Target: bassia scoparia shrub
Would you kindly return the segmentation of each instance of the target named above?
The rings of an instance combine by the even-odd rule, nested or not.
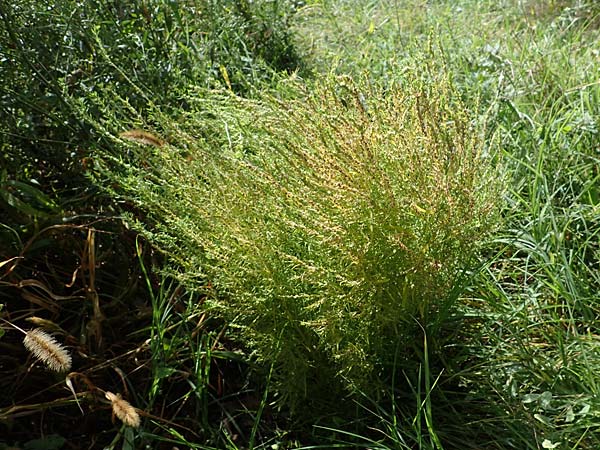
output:
[[[409,357],[411,348],[422,341],[422,330],[434,335],[455,304],[464,271],[473,263],[477,248],[496,219],[498,183],[492,181],[481,135],[446,82],[422,87],[416,81],[384,91],[339,78],[313,90],[301,100],[276,100],[250,101],[232,97],[200,100],[171,144],[157,151],[143,149],[145,170],[138,172],[131,166],[119,182],[137,196],[153,224],[149,233],[183,270],[181,275],[189,284],[210,281],[210,304],[224,315],[260,361],[273,365],[278,393],[293,401],[345,388],[371,389],[398,353]],[[211,140],[182,136],[183,130],[210,130]]]

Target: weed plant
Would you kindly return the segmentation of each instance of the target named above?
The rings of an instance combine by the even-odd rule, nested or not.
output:
[[[214,339],[221,327],[208,319],[200,320],[184,291],[163,285],[150,273],[152,299],[139,279],[143,279],[139,263],[159,265],[158,258],[136,258],[135,241],[118,219],[119,207],[86,177],[94,165],[95,149],[112,145],[98,130],[99,125],[120,120],[115,111],[123,107],[140,122],[151,120],[147,111],[159,107],[173,114],[187,107],[180,101],[190,84],[224,89],[246,95],[271,80],[275,71],[294,71],[301,65],[288,38],[288,21],[295,8],[287,1],[204,1],[177,2],[154,0],[127,4],[93,0],[56,2],[0,0],[0,298],[2,318],[28,330],[27,320],[40,321],[59,333],[73,352],[73,371],[58,381],[37,366],[13,333],[7,333],[0,343],[0,386],[5,394],[0,404],[0,447],[57,448],[68,438],[69,446],[113,448],[118,445],[131,448],[177,436],[183,441],[219,442],[219,424],[225,415],[233,421],[237,413],[224,406],[208,418],[209,384],[218,384],[210,370],[218,359],[230,361],[238,356],[225,354]],[[128,402],[143,411],[144,437],[131,427],[121,430],[110,421],[110,409],[133,426],[140,421],[127,407]],[[245,380],[243,373],[219,393],[230,396],[229,386],[241,388]],[[193,423],[171,424],[170,419],[184,411]],[[158,426],[148,426],[148,414],[160,421]],[[88,423],[95,424],[91,439]],[[65,395],[64,382],[71,389]]]
[[[249,96],[252,90],[270,81],[275,71],[290,72],[300,69],[301,63],[290,40],[288,22],[294,11],[293,5],[283,1],[228,1],[198,0],[183,2],[156,0],[125,4],[97,0],[49,2],[34,0],[0,1],[0,90],[0,167],[19,181],[28,183],[33,179],[46,195],[65,196],[71,202],[79,196],[99,195],[83,176],[94,146],[111,145],[95,132],[95,122],[102,121],[109,112],[98,106],[97,97],[117,96],[147,121],[151,105],[172,111],[187,108],[181,99],[189,86],[222,87]],[[86,109],[91,122],[78,115],[74,103]]]
[[[487,121],[490,139],[499,139],[510,188],[506,193],[505,226],[489,255],[498,254],[483,276],[478,276],[465,301],[464,346],[453,345],[446,369],[473,397],[457,399],[452,409],[470,424],[456,433],[445,433],[438,423],[450,420],[444,406],[450,397],[439,399],[433,406],[443,444],[463,448],[597,448],[595,433],[599,422],[593,412],[596,399],[596,343],[598,239],[598,77],[598,2],[581,1],[469,2],[440,2],[424,8],[421,2],[397,2],[317,3],[305,11],[305,18],[317,35],[312,35],[309,48],[300,33],[300,48],[308,48],[316,64],[351,73],[365,72],[378,80],[404,79],[406,71],[425,61],[433,71],[448,72],[472,111],[479,109],[481,118]],[[393,448],[403,448],[400,441],[391,438]],[[389,414],[381,412],[382,424],[388,423]],[[438,387],[449,395],[451,386]]]
[[[333,79],[325,86],[317,86],[300,101],[281,102],[268,98],[257,104],[227,98],[227,111],[211,112],[223,121],[222,132],[233,137],[225,148],[207,149],[197,143],[182,155],[181,148],[165,146],[157,159],[144,157],[147,167],[138,169],[130,179],[116,179],[140,205],[146,206],[155,225],[154,240],[184,268],[184,279],[210,281],[213,310],[222,313],[245,338],[245,344],[261,363],[274,366],[277,395],[294,406],[315,398],[332,400],[356,388],[375,394],[395,358],[411,358],[411,352],[420,346],[422,330],[434,338],[454,306],[467,269],[473,265],[477,247],[496,220],[498,186],[489,174],[490,162],[482,153],[481,130],[476,128],[447,82],[432,86],[415,84],[409,90],[391,89],[386,92],[344,79]],[[203,127],[203,122],[191,115],[186,127]],[[226,117],[233,108],[240,119],[230,124]]]
[[[505,246],[501,257],[487,272],[492,280],[483,281],[476,315],[485,311],[482,334],[475,333],[478,353],[482,342],[494,342],[483,355],[488,387],[483,390],[483,401],[498,393],[502,407],[492,409],[491,417],[511,430],[499,433],[493,444],[503,448],[510,446],[555,446],[559,448],[595,448],[598,444],[592,431],[598,420],[586,410],[593,402],[595,381],[590,372],[595,366],[593,345],[589,339],[580,337],[583,330],[594,335],[597,281],[594,270],[597,264],[597,146],[598,140],[597,31],[592,4],[542,6],[537,2],[534,8],[524,10],[522,15],[497,16],[489,30],[482,28],[481,33],[495,36],[496,44],[475,66],[478,80],[474,85],[465,75],[470,71],[461,63],[460,48],[454,45],[446,47],[451,69],[461,78],[454,78],[466,88],[496,94],[486,96],[496,112],[490,118],[506,156],[511,188],[507,196],[510,207],[505,213],[508,226],[501,241]],[[510,26],[515,34],[512,38],[502,37],[497,32]],[[510,436],[520,443],[512,444],[498,436]],[[453,26],[453,30],[467,30],[465,26]]]
[[[46,324],[72,356],[72,371],[59,383],[25,353],[21,333],[1,328],[0,385],[7,394],[0,406],[0,442],[48,448],[89,443],[88,422],[101,431],[90,437],[107,448],[162,445],[166,442],[191,448],[278,448],[479,449],[597,449],[598,442],[598,287],[599,165],[598,2],[587,0],[420,1],[366,0],[141,2],[130,6],[96,1],[55,3],[0,0],[0,130],[2,234],[0,289],[1,316],[25,329]],[[72,215],[85,209],[93,215],[114,214],[116,205],[128,212],[127,225],[141,231],[171,261],[168,268],[157,269],[162,259],[123,229]],[[298,53],[317,79],[332,71],[338,76],[323,82],[289,80],[289,72],[300,66]],[[285,412],[272,409],[273,403],[295,406],[299,422],[314,427],[295,434]],[[89,170],[117,202],[98,200],[96,188],[81,175]],[[498,204],[502,205],[501,227],[478,255],[477,247],[496,222]],[[483,271],[468,271],[481,256],[488,259]],[[137,428],[109,422],[111,409],[119,417]],[[32,422],[44,437],[32,441]],[[506,180],[508,189],[498,191],[498,179]],[[177,278],[155,275],[158,269]]]

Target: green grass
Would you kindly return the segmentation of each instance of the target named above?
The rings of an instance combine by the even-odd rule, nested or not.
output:
[[[519,1],[316,0],[304,2],[204,2],[210,17],[197,13],[192,2],[180,8],[155,0],[152,23],[132,9],[129,21],[114,21],[102,5],[87,12],[101,27],[95,34],[63,11],[3,7],[2,43],[17,42],[9,29],[24,36],[21,46],[2,45],[1,55],[20,64],[0,68],[20,89],[1,83],[2,107],[10,119],[1,125],[4,172],[0,189],[5,215],[0,287],[3,318],[19,323],[31,314],[17,299],[22,295],[36,306],[34,313],[59,323],[77,356],[73,363],[97,388],[128,393],[128,401],[147,413],[139,430],[122,429],[82,377],[75,384],[87,417],[103,425],[97,439],[110,448],[170,443],[191,448],[594,449],[600,447],[599,385],[600,191],[600,10],[596,2],[583,0]],[[45,380],[37,368],[20,385],[11,382],[27,362],[9,328],[0,340],[5,347],[3,382],[27,416],[51,421],[43,436],[65,435],[78,410],[60,389],[65,380]],[[42,437],[23,435],[23,418],[2,402],[0,416],[7,446]],[[38,43],[32,22],[59,36],[72,29],[89,47]],[[160,147],[133,143],[118,135],[132,129],[145,129],[168,143]],[[33,279],[67,298],[56,308],[54,301],[21,281]],[[96,346],[94,292],[100,293],[104,347]],[[66,77],[84,62],[95,66],[74,89],[68,89]],[[89,175],[89,187],[110,194],[81,208],[93,191],[81,190],[82,175]],[[130,232],[96,218],[113,215],[141,234],[134,243]],[[90,257],[92,227],[97,228],[97,268]],[[46,384],[42,394],[33,395],[30,385]],[[64,228],[49,228],[64,217],[71,222]],[[42,65],[30,64],[35,49]],[[84,142],[86,154],[71,149]]]

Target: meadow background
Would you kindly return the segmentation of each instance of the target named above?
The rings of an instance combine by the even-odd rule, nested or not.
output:
[[[0,0],[0,390],[0,449],[135,448],[245,449],[340,448],[397,449],[600,449],[600,271],[600,6],[593,0],[253,0],[147,0],[128,3],[103,0]],[[18,328],[47,330],[73,358],[68,373],[53,373],[27,351]],[[123,423],[110,393],[119,393],[139,414],[140,424]]]

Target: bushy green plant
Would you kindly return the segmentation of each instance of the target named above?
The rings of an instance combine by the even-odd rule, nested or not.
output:
[[[141,149],[146,167],[118,180],[148,211],[155,223],[154,238],[184,270],[183,278],[211,281],[214,305],[241,331],[260,362],[274,364],[279,393],[296,401],[317,392],[326,397],[337,387],[374,389],[381,374],[399,353],[405,357],[422,341],[420,326],[434,336],[455,302],[463,271],[471,264],[478,245],[494,222],[497,187],[488,173],[489,164],[482,153],[481,130],[477,130],[447,84],[419,86],[419,82],[384,91],[339,78],[306,94],[302,100],[249,102],[233,98],[212,105],[211,115],[222,122],[223,148],[208,150],[199,142],[183,151],[179,148]],[[206,101],[200,112],[186,122],[188,129],[207,127]]]
[[[189,86],[225,87],[239,94],[246,94],[271,80],[275,72],[299,70],[301,65],[289,37],[288,22],[294,11],[293,5],[288,1],[200,0],[181,2],[158,0],[123,3],[100,0],[70,0],[50,3],[39,0],[2,1],[0,5],[0,110],[4,119],[0,125],[0,165],[7,167],[22,181],[34,178],[49,194],[52,189],[80,188],[85,182],[82,176],[91,147],[97,146],[100,138],[94,131],[96,121],[101,121],[109,111],[99,107],[96,98],[110,96],[110,103],[117,95],[142,117],[147,118],[148,108],[157,105],[168,111],[187,108],[181,100]],[[80,104],[88,110],[86,119],[76,112]]]
[[[139,322],[136,313],[149,297],[137,288],[138,263],[132,256],[132,237],[114,217],[119,214],[112,198],[103,195],[85,175],[92,166],[95,147],[109,148],[112,143],[97,131],[107,122],[123,131],[132,124],[118,122],[123,108],[139,123],[148,119],[148,111],[158,107],[174,115],[187,107],[181,100],[190,85],[226,89],[244,96],[270,82],[275,73],[296,70],[300,64],[287,37],[287,21],[294,8],[289,1],[145,0],[130,3],[99,0],[0,0],[0,208],[0,302],[5,304],[1,317],[22,319],[36,314],[61,326],[82,355],[94,355],[94,367],[75,361],[76,371],[97,381],[106,374],[93,373],[107,357],[119,357],[119,369],[128,372],[125,361],[132,348],[145,349],[144,340],[150,336],[152,372],[141,374],[140,353],[131,362],[140,376],[134,387],[150,410],[157,399],[176,391],[184,404],[191,404],[171,376],[165,391],[161,383],[174,373],[169,359],[183,374],[191,358],[204,378],[195,378],[195,369],[184,383],[189,395],[205,406],[211,365],[210,356],[220,352],[211,345],[211,329],[203,330],[196,341],[180,322],[173,328],[185,335],[186,345],[178,345],[165,330],[168,319],[179,320],[179,314],[161,314],[161,304],[146,303],[153,319],[160,315],[160,323]],[[0,439],[15,442],[31,439],[32,423],[45,418],[41,411],[50,411],[57,385],[47,387],[34,372],[22,377],[24,361],[11,343],[9,351],[2,352],[0,387],[7,394],[0,404]],[[65,408],[44,427],[44,434],[58,433],[78,447],[80,427],[72,425],[72,412]],[[106,426],[86,414],[85,420],[95,421],[103,437],[92,437],[98,446],[108,446]],[[174,412],[163,409],[156,413],[167,420],[182,413],[182,405],[169,401]],[[11,407],[30,409],[24,422]],[[98,259],[94,259],[94,231],[99,230]],[[159,428],[143,430],[158,440]],[[207,407],[195,417],[207,418]],[[170,345],[177,356],[165,350]],[[30,290],[41,292],[39,299]],[[199,354],[210,348],[210,355]]]

